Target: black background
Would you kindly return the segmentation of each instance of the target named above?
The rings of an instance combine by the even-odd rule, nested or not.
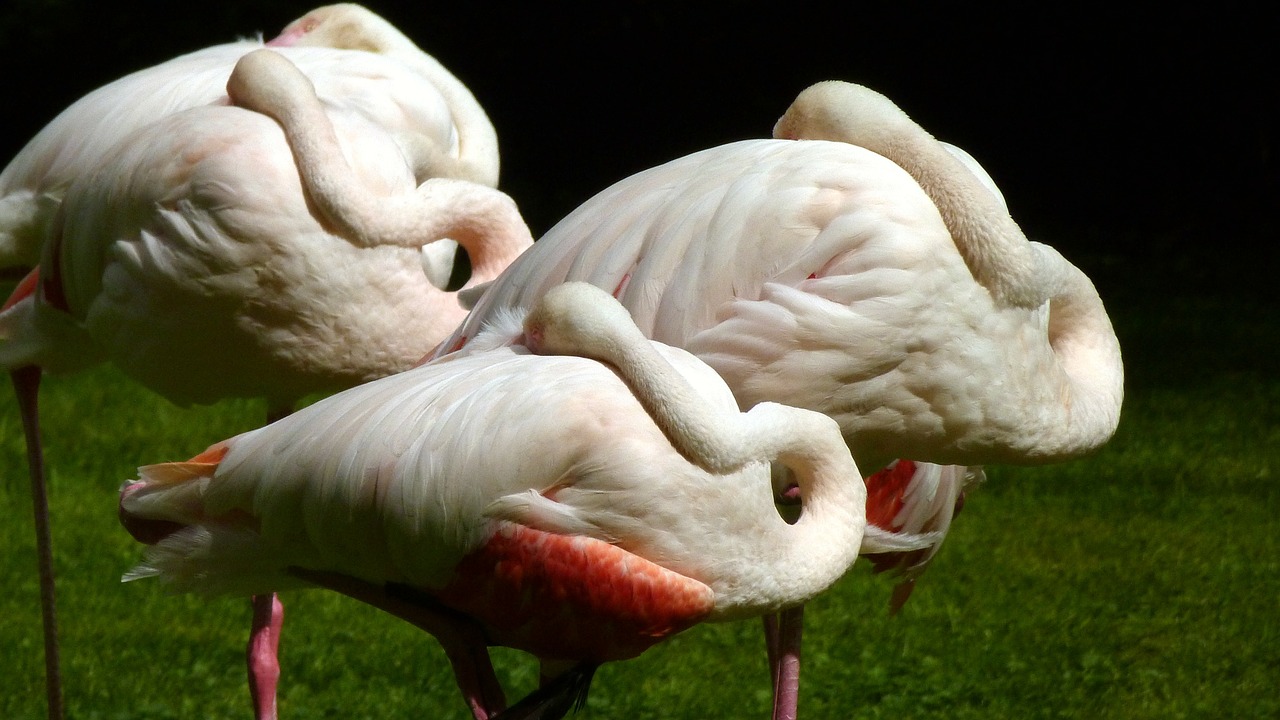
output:
[[[503,188],[518,200],[536,236],[597,190],[636,171],[712,145],[765,135],[798,91],[818,79],[841,79],[864,83],[888,95],[936,136],[970,150],[992,174],[1028,235],[1054,244],[1069,257],[1109,255],[1138,273],[1155,253],[1222,254],[1222,263],[1267,263],[1274,274],[1278,169],[1276,24],[1262,5],[1164,4],[1151,9],[1079,8],[1074,4],[1022,3],[1011,7],[922,3],[735,3],[649,2],[549,3],[368,3],[469,84],[500,133]],[[187,51],[259,32],[270,36],[314,5],[280,0],[192,4],[146,0],[7,0],[0,12],[1,91],[6,98],[2,158],[11,157],[32,134],[75,98],[115,77]]]

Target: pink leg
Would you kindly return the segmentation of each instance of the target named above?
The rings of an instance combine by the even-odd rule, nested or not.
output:
[[[773,655],[774,681],[775,694],[773,720],[797,720],[798,704],[801,644],[803,628],[803,605],[781,611],[776,637],[778,646]]]
[[[277,691],[280,673],[278,650],[284,615],[283,606],[276,594],[252,596],[251,601],[253,615],[251,633],[246,649],[247,673],[256,720],[275,720],[277,716]],[[269,407],[266,414],[267,424],[272,423],[290,414],[292,406]]]
[[[64,717],[56,611],[55,583],[47,489],[38,419],[38,392],[41,376],[40,367],[28,366],[15,370],[11,373],[27,443],[27,459],[32,490],[44,638],[47,707],[49,720],[60,720]]]
[[[494,720],[506,707],[505,696],[497,680],[488,654],[486,641],[480,628],[466,618],[432,602],[428,596],[415,597],[412,588],[392,595],[386,587],[371,584],[341,574],[290,567],[290,573],[307,582],[348,596],[375,607],[410,623],[434,636],[441,644],[450,662],[460,689],[476,720]]]
[[[768,664],[773,693],[777,695],[777,676],[779,644],[778,634],[779,630],[779,621],[776,612],[762,616],[763,627],[765,638]]]
[[[441,642],[455,674],[456,681],[475,720],[495,720],[506,707],[505,695],[494,674],[487,648],[482,639],[466,638],[467,632],[456,633],[453,638],[446,632],[444,637],[436,633],[431,633]],[[422,627],[422,623],[410,621],[417,626]]]
[[[278,660],[278,646],[284,613],[282,604],[275,594],[252,596],[253,616],[252,629],[246,652],[250,689],[256,720],[275,720],[277,716],[276,692],[280,672]]]

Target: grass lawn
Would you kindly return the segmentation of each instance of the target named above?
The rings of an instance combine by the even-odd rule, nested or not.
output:
[[[1041,468],[990,467],[988,484],[972,495],[944,549],[899,617],[886,616],[890,583],[860,567],[808,608],[801,706],[805,718],[1280,718],[1280,369],[1275,357],[1278,305],[1261,291],[1238,294],[1206,258],[1173,260],[1165,283],[1102,259],[1082,266],[1099,280],[1125,351],[1129,391],[1120,431],[1106,449],[1082,461]],[[116,523],[116,489],[137,464],[187,458],[214,441],[257,425],[264,408],[248,401],[188,410],[174,408],[105,367],[71,378],[49,378],[42,397],[49,462],[68,708],[76,720],[249,717],[242,653],[249,620],[247,600],[167,595],[156,582],[119,583],[141,550]],[[319,591],[287,593],[280,707],[283,718],[467,718],[441,651],[429,637],[368,607]],[[769,695],[761,636],[756,622],[698,627],[630,662],[603,667],[582,718],[768,717]],[[0,649],[0,718],[39,718],[44,710],[38,595],[22,440],[10,389],[0,390],[0,513],[7,521],[0,528]],[[498,671],[512,698],[533,687],[536,667],[519,653],[498,650]]]

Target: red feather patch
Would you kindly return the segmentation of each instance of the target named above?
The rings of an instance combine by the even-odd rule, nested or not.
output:
[[[701,621],[713,608],[713,592],[705,584],[681,575],[603,541],[583,537],[552,534],[517,525],[506,525],[485,544],[462,560],[451,583],[433,595],[446,604],[480,621],[492,643],[524,650],[544,659],[588,660],[602,662],[634,657],[654,644]]]

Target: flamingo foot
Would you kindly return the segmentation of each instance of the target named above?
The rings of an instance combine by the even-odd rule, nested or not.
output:
[[[253,612],[253,624],[249,642],[246,649],[249,684],[256,720],[277,720],[277,688],[280,672],[278,660],[278,646],[284,613],[282,604],[275,594],[254,596],[252,600]]]

